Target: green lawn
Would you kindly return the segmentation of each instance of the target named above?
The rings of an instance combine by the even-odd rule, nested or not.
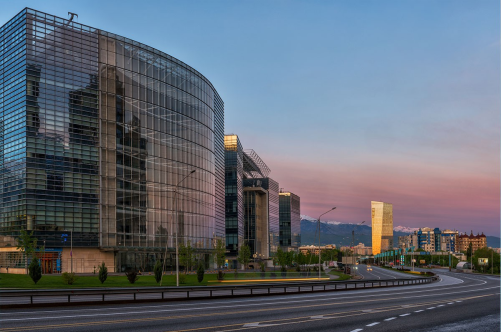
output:
[[[36,285],[34,283],[28,275],[8,274],[0,274],[0,288],[26,288],[33,289],[56,288],[84,288],[107,287],[151,287],[158,286],[153,275],[147,275],[139,276],[139,279],[133,284],[129,283],[125,275],[121,276],[109,276],[104,284],[100,284],[97,273],[95,276],[80,276],[73,285],[68,285],[64,283],[61,275],[43,275]],[[188,286],[207,285],[208,280],[216,280],[216,274],[205,274],[204,279],[202,283],[198,283],[196,275],[186,275],[186,283],[181,285]],[[176,275],[164,275],[162,286],[175,286],[176,282]]]
[[[332,270],[328,273],[331,275],[334,275],[340,277],[337,279],[334,280],[339,280],[339,281],[351,279],[351,276],[334,270]]]
[[[153,275],[142,275],[134,284],[130,284],[125,275],[117,276],[109,276],[104,284],[100,284],[97,273],[95,276],[79,276],[74,285],[68,285],[64,283],[61,275],[43,275],[36,285],[34,283],[28,275],[8,274],[0,274],[0,288],[14,288],[37,289],[60,288],[85,288],[108,287],[151,287],[158,286]],[[264,283],[268,280],[283,278],[280,272],[275,272],[275,278],[271,277],[273,272],[266,272],[266,277],[262,278],[260,272],[253,272],[239,273],[236,279],[234,272],[226,272],[225,276],[225,280],[233,280],[237,279],[242,281],[250,279],[262,279]],[[180,286],[202,286],[207,285],[210,280],[210,286],[218,285],[216,276],[216,274],[205,274],[203,282],[198,284],[197,275],[190,274],[186,276],[186,282]],[[162,286],[176,286],[176,275],[164,275]],[[297,273],[293,273],[287,272],[287,278],[306,278]],[[325,273],[322,273],[322,277],[326,277]],[[313,274],[315,278],[319,274]]]

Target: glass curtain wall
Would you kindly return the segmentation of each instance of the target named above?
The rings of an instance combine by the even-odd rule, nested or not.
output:
[[[190,242],[202,255],[210,253],[216,238],[224,238],[225,228],[224,203],[224,104],[211,83],[197,71],[169,55],[132,40],[34,10],[26,9],[0,28],[0,105],[1,173],[0,229],[4,235],[16,235],[20,229],[34,230],[39,240],[45,240],[47,246],[68,246],[61,238],[65,230],[73,230],[73,245],[79,247],[93,247],[118,253],[117,271],[140,265],[148,266],[166,250],[174,252],[174,235],[178,232],[181,244]],[[180,181],[194,169],[194,174]]]
[[[221,148],[224,105],[205,78],[184,64],[156,50],[119,36],[100,31],[99,50],[101,105],[101,138],[103,247],[117,248],[121,252],[122,268],[136,259],[138,253],[128,253],[127,248],[137,248],[152,256],[139,258],[154,264],[154,251],[160,253],[166,245],[172,253],[175,247],[174,238],[177,232],[180,243],[193,246],[200,254],[212,248],[214,237],[222,237],[224,230],[220,213],[216,214],[216,195],[216,189],[221,190],[221,152],[215,150]],[[220,136],[216,141],[215,133]]]

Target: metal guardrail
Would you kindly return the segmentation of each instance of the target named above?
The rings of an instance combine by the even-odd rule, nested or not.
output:
[[[101,296],[100,302],[106,302],[106,298],[112,295],[132,295],[130,299],[120,299],[120,301],[137,301],[137,294],[161,294],[161,298],[155,299],[142,299],[145,300],[165,300],[165,294],[178,294],[184,296],[171,298],[177,300],[186,298],[190,298],[190,294],[197,293],[197,298],[227,297],[277,294],[322,292],[327,291],[332,291],[400,286],[407,285],[414,285],[430,283],[439,279],[435,276],[433,277],[424,277],[381,280],[326,281],[294,282],[245,285],[213,286],[173,287],[103,288],[60,290],[62,289],[18,290],[2,290],[0,293],[0,298],[25,297],[30,297],[30,304],[33,304],[34,297],[50,297],[54,296],[63,297],[67,297],[67,303],[72,303],[71,298],[77,296]],[[78,303],[94,303],[99,301],[84,301]],[[0,303],[2,307],[8,306]]]

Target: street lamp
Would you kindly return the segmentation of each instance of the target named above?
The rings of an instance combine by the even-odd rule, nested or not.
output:
[[[178,250],[179,252],[178,243],[178,235],[179,227],[177,218],[178,214],[177,203],[177,193],[179,185],[188,177],[196,171],[197,170],[193,170],[191,171],[185,176],[184,176],[182,180],[177,183],[172,201],[172,205],[173,207],[175,202],[176,225],[175,241],[176,259],[176,286],[179,286],[179,263]],[[160,284],[160,287],[162,284],[164,271],[165,269],[165,265],[167,254],[167,249],[168,245],[166,244],[162,273]],[[174,224],[174,215],[173,215],[172,219],[172,224]]]
[[[318,237],[319,249],[318,253],[319,257],[319,264],[318,268],[319,276],[319,280],[321,277],[321,253],[320,246],[321,248],[320,235],[320,218],[324,215],[330,212],[335,209],[337,208],[335,207],[332,208],[326,212],[322,214],[318,217]]]
[[[352,231],[352,249],[351,247],[352,251],[352,265],[353,265],[355,254],[354,253],[354,243],[355,237],[354,233],[356,228],[357,227],[363,224],[364,223],[366,222],[364,221],[362,221],[362,222],[356,225],[355,226]],[[354,266],[352,266],[352,270],[354,270],[353,267]]]

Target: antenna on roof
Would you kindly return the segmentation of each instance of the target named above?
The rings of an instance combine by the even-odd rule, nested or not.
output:
[[[74,16],[78,17],[78,14],[70,12],[68,12],[68,15],[72,15],[71,16],[69,20],[69,22],[73,21]]]

